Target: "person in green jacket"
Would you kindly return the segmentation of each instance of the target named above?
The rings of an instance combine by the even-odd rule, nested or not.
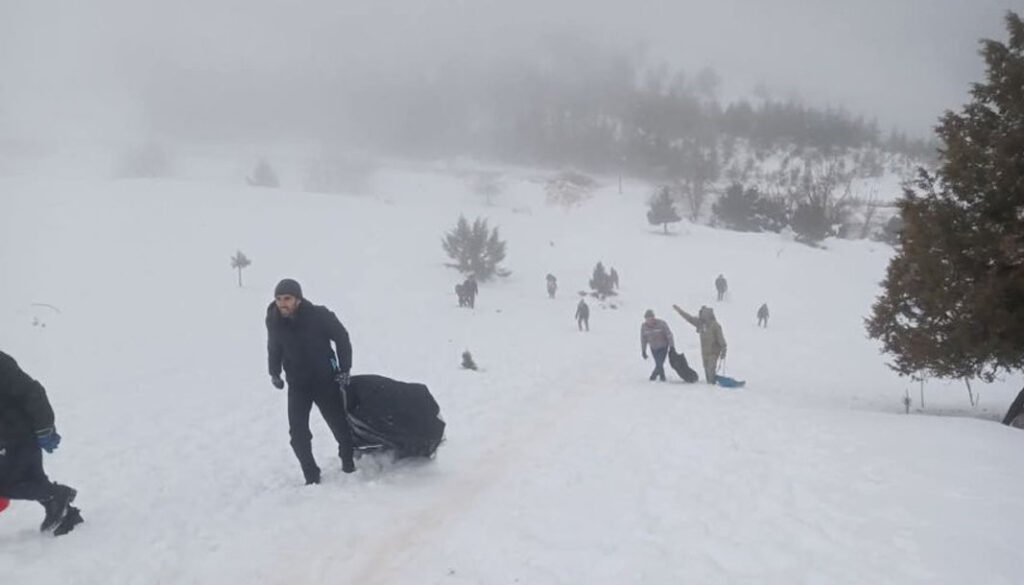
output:
[[[727,346],[721,326],[717,321],[713,311],[710,307],[702,306],[696,318],[676,305],[672,306],[681,316],[695,327],[700,337],[702,360],[707,382],[714,385],[719,361],[725,358]]]

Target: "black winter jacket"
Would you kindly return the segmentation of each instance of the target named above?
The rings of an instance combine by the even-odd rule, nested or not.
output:
[[[54,414],[42,385],[24,372],[13,358],[4,352],[0,352],[0,445],[29,441],[35,441],[36,431],[52,428],[54,424]]]
[[[290,387],[311,387],[332,381],[334,374],[331,361],[336,354],[340,372],[349,372],[352,364],[352,350],[348,333],[335,314],[328,309],[303,299],[290,319],[282,317],[275,304],[271,302],[267,309],[266,324],[268,332],[268,371],[271,376],[280,376],[283,366]],[[330,341],[335,342],[336,352],[331,347]]]

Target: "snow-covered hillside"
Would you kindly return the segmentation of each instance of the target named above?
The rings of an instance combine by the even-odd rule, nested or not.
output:
[[[366,192],[331,195],[241,187],[244,169],[209,165],[200,179],[124,180],[29,174],[0,178],[0,346],[46,386],[65,442],[45,460],[51,477],[76,487],[86,524],[60,540],[39,536],[40,508],[20,501],[0,515],[0,573],[5,584],[239,583],[760,583],[1024,583],[1019,561],[1024,545],[1024,469],[1010,465],[1024,447],[1024,432],[994,424],[1022,383],[1019,377],[980,387],[980,406],[971,408],[962,384],[927,383],[922,412],[917,387],[891,373],[862,326],[892,250],[874,242],[829,241],[827,250],[809,248],[774,234],[739,234],[682,222],[667,237],[645,223],[646,185],[626,183],[622,196],[611,180],[578,207],[551,207],[530,171],[507,169],[502,193],[488,206],[462,173],[430,168],[380,167]],[[272,388],[265,371],[264,309],[279,278],[296,277],[311,300],[332,307],[351,332],[356,372],[428,383],[449,426],[435,461],[390,463],[362,458],[356,475],[342,476],[325,424],[314,414],[314,449],[324,469],[324,484],[306,488],[288,444],[285,393]],[[749,381],[741,390],[646,380],[652,364],[640,358],[639,329],[644,309],[652,308],[673,327],[679,348],[696,364],[700,352],[694,330],[671,312],[673,302],[691,310],[713,304],[729,343],[727,374]],[[460,215],[487,217],[508,242],[507,278],[482,284],[475,310],[458,309],[440,239]],[[591,332],[579,333],[572,316],[578,296],[598,260],[621,274],[621,294],[605,305],[592,301]],[[228,260],[240,248],[253,262],[240,289]],[[721,272],[729,279],[729,298],[715,303],[713,280]],[[769,329],[756,328],[755,310],[764,301],[772,308]],[[460,353],[470,349],[481,371],[460,370]],[[557,299],[546,298],[544,274],[560,280]],[[912,416],[902,414],[906,390],[914,400]]]

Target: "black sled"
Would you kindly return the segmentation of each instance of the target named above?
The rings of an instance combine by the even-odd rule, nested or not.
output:
[[[670,348],[668,357],[670,365],[683,380],[688,383],[694,383],[699,380],[699,376],[697,372],[690,368],[684,354],[676,352],[674,348]]]
[[[379,451],[391,451],[396,459],[408,457],[432,457],[444,437],[445,423],[439,416],[439,407],[425,384],[407,383],[376,375],[357,375],[351,377],[345,391],[348,419],[353,433],[354,445],[358,452]]]

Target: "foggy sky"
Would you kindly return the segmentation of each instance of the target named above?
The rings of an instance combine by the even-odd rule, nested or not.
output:
[[[755,84],[762,82],[776,99],[797,96],[813,106],[845,106],[850,112],[877,118],[883,129],[895,125],[917,136],[926,136],[944,109],[955,109],[968,100],[969,83],[980,80],[984,67],[977,53],[979,37],[1006,40],[1002,17],[1007,9],[1024,12],[1024,0],[864,0],[839,3],[822,0],[617,1],[549,0],[338,0],[72,1],[0,0],[0,139],[127,139],[146,134],[147,99],[172,99],[183,75],[194,83],[209,84],[210,95],[229,93],[235,107],[243,111],[250,100],[283,109],[318,108],[316,95],[321,87],[356,87],[372,79],[413,77],[442,63],[487,60],[537,50],[540,35],[570,32],[614,47],[643,48],[647,61],[663,62],[692,74],[703,67],[712,66],[722,79],[721,100],[750,95]]]

